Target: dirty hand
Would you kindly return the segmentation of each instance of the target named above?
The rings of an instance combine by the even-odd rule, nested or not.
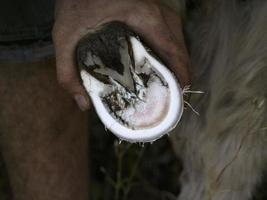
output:
[[[56,51],[57,74],[59,83],[73,96],[81,110],[87,110],[90,106],[89,99],[84,88],[81,83],[77,69],[75,59],[75,50],[77,43],[88,31],[88,29],[93,29],[102,24],[113,21],[120,21],[131,27],[133,31],[140,35],[145,42],[159,55],[164,62],[176,75],[182,87],[189,84],[188,61],[188,56],[183,37],[181,19],[174,11],[160,4],[158,0],[57,0],[55,20],[53,31],[53,38]]]

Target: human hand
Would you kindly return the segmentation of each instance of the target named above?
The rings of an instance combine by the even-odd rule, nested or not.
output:
[[[92,30],[105,23],[113,21],[119,21],[125,23],[134,31],[159,55],[162,60],[175,74],[182,87],[190,83],[188,68],[188,63],[189,59],[183,37],[181,19],[175,12],[159,3],[159,0],[57,0],[55,22],[53,30],[53,38],[56,51],[57,74],[59,83],[73,96],[81,110],[86,110],[90,107],[89,98],[80,80],[76,65],[75,56],[75,49],[78,42],[82,37],[88,33],[88,29]]]

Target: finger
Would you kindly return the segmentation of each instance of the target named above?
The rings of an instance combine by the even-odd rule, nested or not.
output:
[[[180,59],[183,64],[188,71],[190,63],[190,61],[187,48],[186,48],[184,36],[183,31],[181,18],[173,11],[165,6],[163,6],[162,9],[162,16],[163,16],[168,27],[174,37],[176,43],[180,50],[179,52],[180,54]],[[189,78],[188,76],[189,83],[190,81],[190,73],[188,72]]]
[[[75,50],[77,43],[82,36],[77,33],[73,33],[68,36],[64,30],[55,30],[53,33],[54,43],[56,52],[56,56],[57,74],[59,84],[74,98],[77,104],[82,111],[89,109],[90,105],[88,96],[82,84],[78,71],[76,64],[75,57]]]
[[[134,17],[130,17],[127,23],[133,28],[135,32],[137,32],[154,51],[154,52],[158,54],[163,61],[175,74],[182,87],[189,84],[190,82],[189,74],[188,69],[188,58],[187,53],[185,50],[185,46],[182,40],[184,39],[177,39],[169,28],[169,26],[165,23],[163,15],[158,15],[156,19],[155,16],[151,16],[151,20],[148,16],[145,21],[143,16],[135,15]],[[177,29],[181,28],[180,21],[173,20],[173,25],[178,27]],[[176,36],[179,38],[180,35],[182,35],[180,29]]]

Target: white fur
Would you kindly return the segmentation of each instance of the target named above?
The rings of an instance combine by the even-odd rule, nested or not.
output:
[[[202,2],[203,7],[199,8],[191,15],[186,17],[186,34],[191,55],[193,78],[192,90],[201,90],[206,93],[192,95],[190,103],[199,111],[200,117],[189,110],[185,112],[181,122],[172,137],[174,149],[183,161],[184,170],[181,178],[182,190],[178,200],[250,200],[255,190],[256,186],[260,184],[263,172],[267,159],[267,53],[267,1],[256,0],[252,1],[224,0],[208,0]]]

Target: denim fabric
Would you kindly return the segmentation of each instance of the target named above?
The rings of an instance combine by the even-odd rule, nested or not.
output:
[[[54,56],[54,48],[52,43],[50,42],[39,42],[29,45],[20,46],[16,45],[10,45],[2,46],[0,44],[0,62],[14,62],[12,63],[31,61],[38,61],[44,58],[50,57]]]
[[[54,18],[54,8],[55,0],[1,0],[0,7],[0,41],[4,42],[10,41],[33,40],[37,40],[51,37],[51,32],[53,24]]]

